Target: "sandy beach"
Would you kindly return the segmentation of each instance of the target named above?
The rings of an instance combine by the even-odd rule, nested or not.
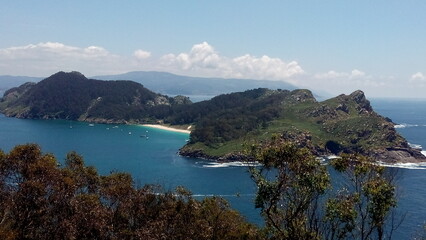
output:
[[[142,126],[153,128],[154,128],[170,131],[185,133],[189,134],[192,132],[189,129],[187,130],[174,128],[162,125],[154,124],[142,124]]]

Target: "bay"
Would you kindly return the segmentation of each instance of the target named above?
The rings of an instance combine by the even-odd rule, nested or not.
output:
[[[136,185],[140,186],[144,184],[160,184],[167,190],[171,190],[180,185],[185,186],[198,198],[215,195],[224,197],[251,222],[262,225],[262,220],[253,203],[255,187],[249,176],[247,169],[236,164],[213,164],[209,161],[180,157],[177,153],[178,149],[183,146],[188,138],[188,134],[171,132],[163,130],[131,125],[115,125],[97,124],[91,126],[87,123],[58,120],[29,120],[10,118],[0,115],[0,149],[8,151],[18,144],[31,143],[38,143],[44,152],[52,152],[62,163],[68,151],[76,151],[84,157],[86,164],[95,166],[101,174],[107,174],[113,171],[122,171],[130,173],[134,177]],[[408,239],[421,229],[426,220],[426,172],[424,168],[415,166],[406,166],[398,169],[398,192],[399,198],[397,214],[406,216],[399,229],[395,232],[394,239]],[[399,124],[397,130],[412,144],[426,146],[426,100],[377,99],[373,99],[372,103],[374,110]]]
[[[159,184],[166,190],[172,190],[179,186],[183,186],[190,190],[196,197],[201,198],[207,196],[223,196],[236,208],[252,221],[257,223],[261,222],[259,212],[254,209],[253,199],[255,190],[255,186],[250,178],[246,167],[234,166],[227,164],[213,164],[209,161],[182,157],[177,154],[178,149],[184,145],[189,137],[188,134],[174,132],[134,125],[120,125],[98,124],[91,125],[87,123],[59,120],[34,120],[10,118],[0,114],[0,149],[7,152],[11,150],[15,145],[29,143],[38,143],[42,148],[43,152],[53,153],[59,161],[63,163],[67,153],[71,151],[75,151],[84,157],[85,163],[96,167],[100,174],[106,175],[114,171],[129,172],[133,177],[137,186],[141,186],[145,184]]]

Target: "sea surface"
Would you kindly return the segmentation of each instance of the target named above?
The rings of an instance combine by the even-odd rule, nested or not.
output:
[[[137,186],[141,186],[145,184],[160,184],[167,190],[172,190],[177,186],[182,185],[188,189],[198,198],[215,195],[224,197],[251,222],[262,225],[262,220],[253,202],[255,191],[255,186],[251,180],[246,167],[239,163],[218,164],[203,160],[180,157],[177,153],[178,149],[184,145],[189,136],[188,134],[172,132],[140,126],[96,124],[92,126],[87,123],[59,120],[27,120],[11,118],[0,115],[0,149],[8,151],[18,144],[31,143],[36,143],[40,145],[43,151],[53,153],[62,163],[68,151],[76,151],[84,157],[86,164],[95,166],[101,174],[107,174],[113,171],[122,171],[131,173]],[[397,214],[401,216],[405,214],[405,219],[394,235],[394,239],[409,239],[421,230],[426,221],[426,166],[402,165],[398,168],[398,176],[397,180],[399,200]],[[372,99],[372,106],[379,113],[392,119],[397,125],[397,130],[412,144],[417,147],[426,146],[426,100],[376,99]]]

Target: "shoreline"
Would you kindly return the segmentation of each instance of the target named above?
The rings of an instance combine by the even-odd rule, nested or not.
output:
[[[161,129],[163,130],[176,132],[190,134],[191,132],[190,130],[180,129],[166,126],[157,124],[142,124],[141,126],[152,128]]]

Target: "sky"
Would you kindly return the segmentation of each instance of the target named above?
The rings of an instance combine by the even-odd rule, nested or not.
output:
[[[15,1],[0,0],[0,75],[47,77],[59,71],[78,71],[87,76],[117,74],[133,71],[164,71],[187,76],[256,79],[287,82],[300,87],[335,95],[343,93],[348,94],[358,89],[363,90],[368,97],[423,98],[426,91],[426,1],[362,0],[350,1],[340,0],[306,1],[268,0],[264,1],[232,0],[197,1],[193,0],[148,1],[138,0],[121,1],[105,0],[65,0]]]

